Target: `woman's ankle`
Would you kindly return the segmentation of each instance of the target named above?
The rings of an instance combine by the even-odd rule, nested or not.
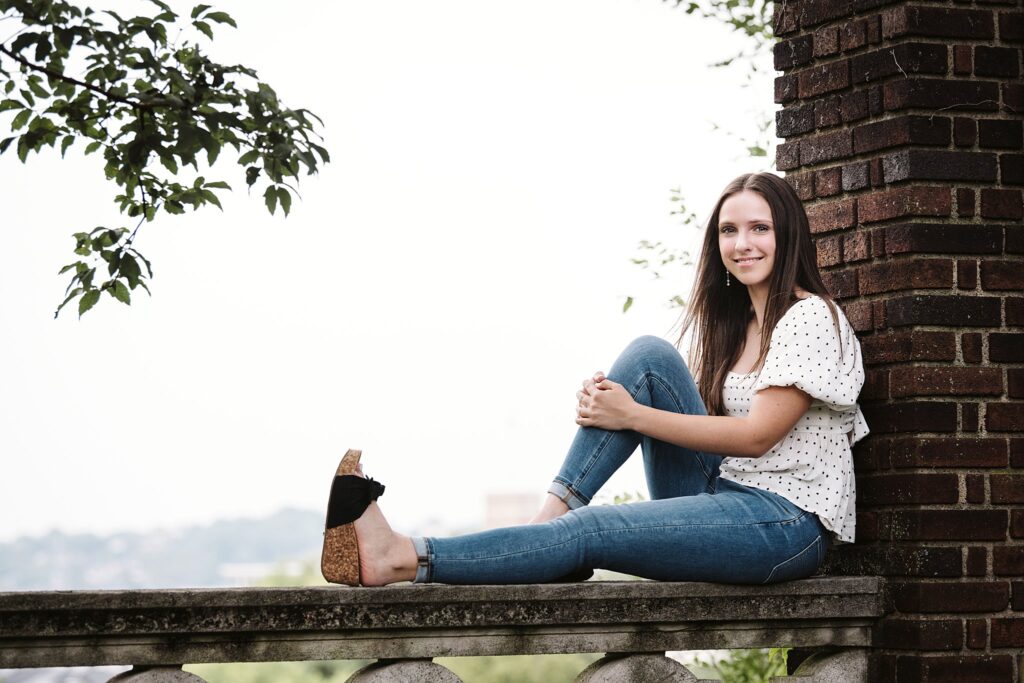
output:
[[[570,508],[563,500],[551,493],[547,493],[544,501],[539,511],[529,522],[531,524],[543,523],[562,516],[568,512]]]

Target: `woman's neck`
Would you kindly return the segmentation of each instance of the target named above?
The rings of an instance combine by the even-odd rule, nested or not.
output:
[[[765,311],[768,295],[768,288],[766,284],[765,286],[748,286],[748,293],[751,301],[755,316],[757,328],[758,330],[762,329],[764,320]]]

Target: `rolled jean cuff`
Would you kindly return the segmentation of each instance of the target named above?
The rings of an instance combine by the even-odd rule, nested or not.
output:
[[[558,480],[554,480],[548,490],[548,492],[554,495],[566,504],[570,510],[578,509],[589,505],[589,500],[584,499],[581,495],[566,484]]]
[[[425,583],[430,582],[430,561],[431,551],[428,539],[424,537],[413,537],[411,538],[417,557],[417,565],[416,574],[414,580],[415,583]]]

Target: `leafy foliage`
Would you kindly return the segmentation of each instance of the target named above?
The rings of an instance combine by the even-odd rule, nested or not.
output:
[[[218,64],[205,55],[201,42],[214,39],[214,26],[237,25],[229,15],[204,4],[196,5],[187,18],[179,17],[164,1],[153,0],[155,15],[125,18],[112,11],[98,11],[59,0],[0,0],[0,26],[13,32],[0,43],[0,113],[9,112],[12,136],[0,140],[0,155],[12,148],[24,164],[30,153],[59,147],[62,158],[75,143],[85,143],[84,154],[102,153],[105,175],[121,189],[114,200],[123,216],[139,220],[133,229],[100,227],[75,234],[75,254],[81,258],[59,271],[72,274],[65,298],[54,315],[76,298],[80,316],[95,305],[104,291],[117,300],[130,305],[132,292],[153,276],[150,263],[132,246],[139,227],[160,213],[179,214],[210,204],[222,208],[216,191],[231,189],[225,181],[209,181],[200,174],[200,165],[212,167],[225,147],[234,148],[248,187],[264,186],[263,195],[268,211],[289,213],[300,172],[312,174],[330,158],[314,126],[321,121],[307,109],[286,109],[271,86],[261,82],[251,67]],[[187,166],[196,174],[190,182],[178,179]]]
[[[768,49],[773,38],[772,19],[774,3],[770,0],[675,0],[676,7],[684,7],[686,14],[694,14],[725,25],[740,33],[748,39],[749,50],[715,64],[714,66],[727,66],[738,60],[746,62],[751,70],[757,72],[757,67],[753,60]]]
[[[787,676],[786,660],[789,648],[772,648],[770,649],[732,650],[727,658],[717,662],[711,662],[698,658],[694,662],[699,666],[712,671],[725,683],[770,683],[775,677]]]

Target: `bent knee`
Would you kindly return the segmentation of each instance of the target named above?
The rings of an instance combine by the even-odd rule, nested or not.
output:
[[[646,335],[634,339],[623,352],[623,356],[650,361],[662,358],[685,363],[677,348],[671,343],[659,337],[651,335]]]

